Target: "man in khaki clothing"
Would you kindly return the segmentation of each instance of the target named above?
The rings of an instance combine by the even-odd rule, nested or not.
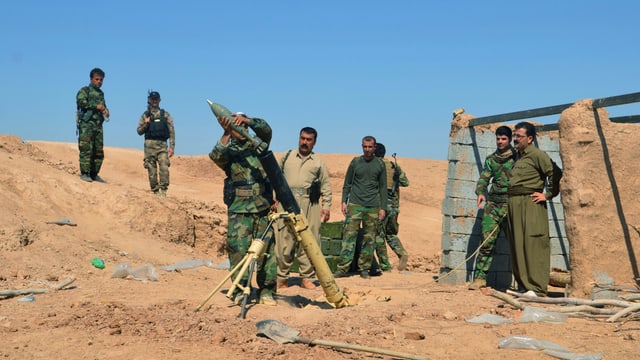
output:
[[[302,212],[306,217],[310,228],[320,247],[320,222],[329,221],[332,196],[330,181],[328,172],[325,162],[312,151],[317,139],[317,131],[310,127],[303,127],[300,132],[298,149],[288,151],[282,158],[279,163],[288,184]],[[315,271],[304,250],[284,225],[282,220],[277,223],[276,242],[277,276],[277,288],[288,288],[288,275],[294,259],[298,260],[301,279],[301,287],[309,289],[316,287],[313,281]],[[278,210],[282,211],[281,205]]]
[[[514,148],[517,152],[516,160],[508,176],[508,227],[507,236],[510,243],[512,271],[520,291],[532,296],[546,296],[549,282],[550,258],[550,246],[547,202],[559,194],[559,182],[563,172],[557,167],[546,153],[537,148],[534,144],[536,133],[535,126],[527,122],[517,123],[513,135]],[[548,190],[544,192],[545,182]]]
[[[161,99],[159,93],[155,91],[150,91],[148,97],[148,105],[147,109],[141,116],[137,126],[137,134],[145,136],[144,149],[144,166],[147,170],[151,190],[158,196],[162,198],[166,197],[166,193],[169,185],[169,170],[170,162],[169,158],[174,155],[175,143],[175,135],[173,119],[170,113],[159,107]]]

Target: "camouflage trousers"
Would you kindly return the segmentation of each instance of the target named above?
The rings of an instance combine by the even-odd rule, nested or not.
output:
[[[500,203],[491,201],[487,201],[484,210],[482,221],[482,236],[484,244],[480,247],[477,259],[475,271],[475,278],[479,278],[486,279],[488,271],[492,264],[495,245],[501,229],[506,233],[508,224],[506,216],[508,209],[507,203]]]
[[[378,222],[377,229],[378,227],[377,235],[375,241],[375,252],[378,258],[380,269],[384,271],[390,270],[391,268],[387,252],[387,244],[399,258],[404,255],[408,255],[407,251],[404,248],[398,236],[397,236],[399,228],[398,220],[399,210],[398,208],[393,207],[388,209],[385,219],[382,222]]]
[[[82,174],[86,174],[93,177],[98,174],[101,168],[104,157],[103,144],[103,129],[102,124],[95,121],[81,121],[78,125],[79,135],[78,139],[79,157],[80,170]]]
[[[253,239],[261,239],[269,224],[267,217],[267,211],[259,213],[228,213],[228,225],[226,249],[229,257],[231,270],[244,258],[250,246]],[[256,272],[256,278],[259,290],[269,290],[276,293],[276,276],[277,268],[276,259],[273,254],[274,240],[273,227],[269,227],[263,240],[266,247],[262,255],[258,258]],[[242,276],[242,283],[246,286],[250,280],[248,272]]]
[[[374,246],[377,228],[379,208],[361,206],[356,204],[349,204],[347,208],[342,246],[339,261],[337,265],[337,269],[348,272],[355,253],[358,231],[362,223],[363,231],[362,244],[358,259],[358,271],[370,270],[372,263]]]
[[[169,184],[169,172],[170,162],[167,151],[167,142],[160,140],[145,140],[144,147],[144,166],[147,170],[151,190],[155,192],[161,189],[167,191]]]

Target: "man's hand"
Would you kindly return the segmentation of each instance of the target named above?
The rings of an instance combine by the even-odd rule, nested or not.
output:
[[[218,121],[220,125],[224,130],[225,131],[225,135],[229,134],[231,131],[231,121],[228,117],[224,116],[217,118]]]
[[[146,116],[145,114],[144,118],[144,122],[145,124],[149,124],[151,119],[150,116]]]
[[[486,201],[486,199],[484,195],[482,194],[477,196],[477,205],[479,209],[480,209],[484,208],[484,204]]]
[[[248,126],[249,122],[250,122],[250,118],[241,115],[235,114],[234,115],[234,124],[237,126]]]
[[[321,212],[321,221],[323,222],[327,222],[329,220],[330,216],[330,211],[328,210],[322,209]]]
[[[172,157],[174,154],[174,150],[173,148],[169,148],[168,151],[168,157]]]
[[[344,202],[342,204],[342,211],[343,215],[345,215],[346,217],[347,211],[347,204],[348,203]]]
[[[380,209],[379,212],[378,219],[379,221],[383,221],[385,217],[386,213],[387,212],[383,209]]]
[[[536,203],[543,203],[547,201],[546,197],[544,193],[536,192],[535,192],[530,195],[530,198],[531,196],[533,202]]]

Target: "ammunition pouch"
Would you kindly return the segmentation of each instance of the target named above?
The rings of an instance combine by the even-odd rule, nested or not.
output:
[[[79,109],[77,113],[77,117],[78,121],[89,121],[92,117],[94,113],[94,111],[90,109],[86,110]]]
[[[309,189],[309,199],[311,204],[318,204],[321,196],[321,184],[319,180],[314,180],[311,185]]]
[[[228,207],[232,204],[235,199],[235,189],[233,184],[233,180],[231,178],[227,177],[224,181],[223,190],[223,201]]]

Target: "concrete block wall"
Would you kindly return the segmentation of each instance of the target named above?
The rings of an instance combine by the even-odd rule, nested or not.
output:
[[[482,241],[481,228],[482,210],[477,208],[477,198],[475,194],[476,183],[487,156],[495,151],[495,134],[489,130],[477,128],[462,128],[451,135],[448,153],[448,176],[446,184],[445,197],[442,204],[442,262],[440,272],[440,282],[450,284],[462,284],[471,279],[475,259],[471,256]],[[550,227],[551,249],[551,268],[569,269],[569,244],[566,238],[564,212],[559,195],[548,203]],[[508,243],[502,231],[497,241],[493,264],[488,275],[488,284],[497,288],[507,288],[512,281]],[[544,151],[562,168],[558,137],[552,138],[550,133],[539,133],[537,137],[537,146]]]

